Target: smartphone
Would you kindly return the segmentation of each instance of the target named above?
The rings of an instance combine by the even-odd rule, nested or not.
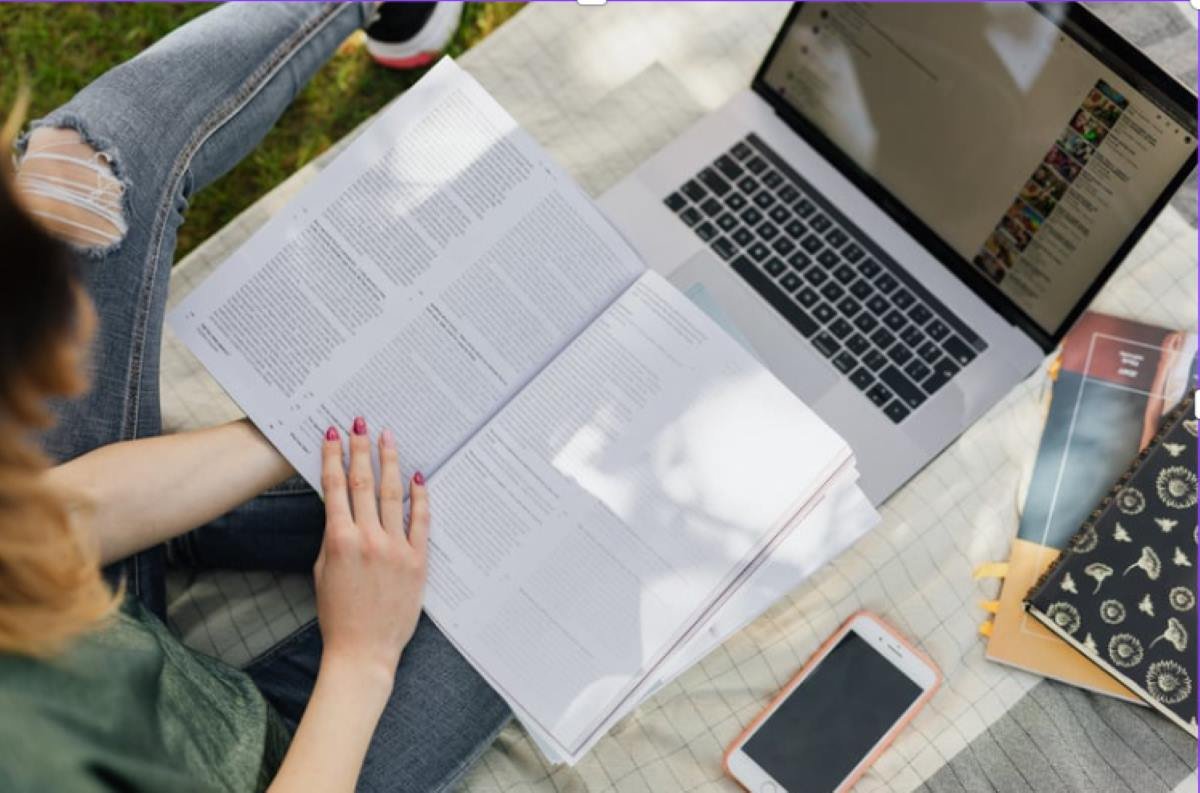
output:
[[[942,677],[932,662],[877,616],[864,611],[852,615],[815,653],[801,670],[728,748],[723,762],[727,773],[751,793],[831,793],[848,790],[934,694]]]

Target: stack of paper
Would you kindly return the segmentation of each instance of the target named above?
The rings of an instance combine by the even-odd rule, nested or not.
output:
[[[347,426],[357,414],[396,434],[405,473],[426,472],[433,514],[425,611],[508,703],[551,760],[574,763],[620,718],[873,526],[875,515],[856,487],[852,452],[843,441],[707,314],[643,264],[582,191],[474,81],[446,59],[394,104],[301,194],[187,298],[170,316],[177,333],[301,474],[319,489],[320,443],[327,425]]]

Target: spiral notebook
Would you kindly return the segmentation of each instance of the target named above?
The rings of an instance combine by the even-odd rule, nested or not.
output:
[[[1159,431],[1074,535],[1066,552],[1029,593],[1025,603],[1027,611],[1082,654],[1196,738],[1196,701],[1197,424],[1191,395],[1166,415]]]

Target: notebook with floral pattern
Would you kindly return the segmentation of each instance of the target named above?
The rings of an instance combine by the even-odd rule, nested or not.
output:
[[[1025,601],[1028,612],[1151,705],[1195,737],[1197,733],[1197,595],[1197,427],[1191,395],[1166,416],[1159,431],[1071,540],[1067,551],[1030,592]]]

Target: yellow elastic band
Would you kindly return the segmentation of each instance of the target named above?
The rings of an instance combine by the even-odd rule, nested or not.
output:
[[[994,615],[998,613],[1000,606],[1000,600],[991,600],[989,601],[980,601],[979,606],[987,612]]]
[[[994,624],[991,620],[981,623],[978,630],[980,634],[986,637],[991,637],[993,632]]]
[[[1009,566],[1009,562],[992,562],[981,564],[974,569],[973,576],[976,580],[987,578],[1003,578],[1007,576]]]

